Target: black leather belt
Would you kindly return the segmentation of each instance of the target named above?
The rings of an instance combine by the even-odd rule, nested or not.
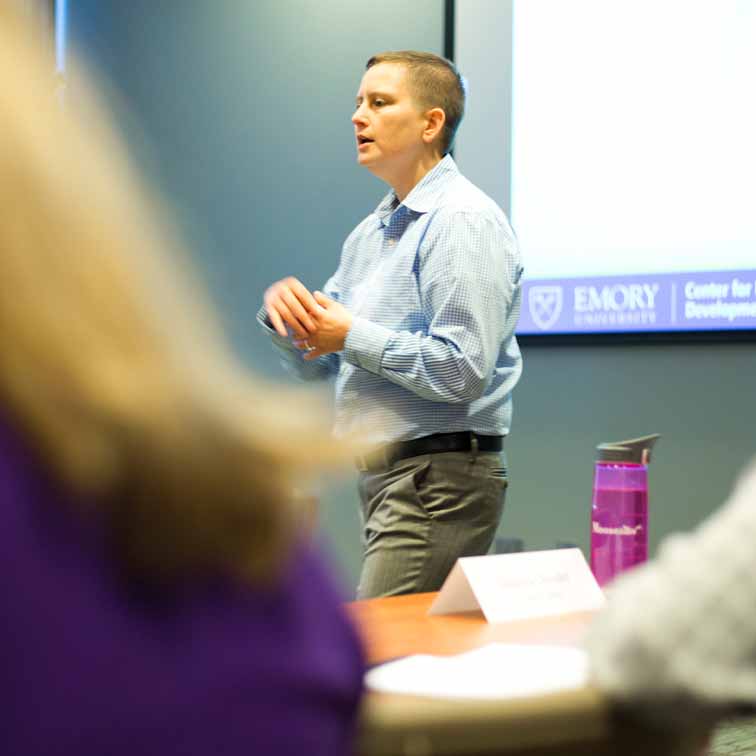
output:
[[[425,454],[460,451],[497,452],[503,449],[503,436],[482,435],[467,431],[461,432],[441,433],[388,445],[364,455],[356,456],[355,461],[357,469],[364,472],[387,468],[398,460]]]

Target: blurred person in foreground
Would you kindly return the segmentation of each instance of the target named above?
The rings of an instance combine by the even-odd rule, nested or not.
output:
[[[362,654],[327,570],[309,544],[289,494],[294,478],[345,455],[343,449],[323,441],[322,426],[294,395],[271,402],[270,387],[257,387],[233,361],[192,283],[181,279],[163,252],[172,245],[96,105],[85,99],[79,78],[69,93],[82,99],[61,110],[56,101],[53,60],[10,2],[0,3],[0,192],[3,210],[0,238],[0,752],[5,756],[160,754],[347,754],[361,686]]]
[[[659,724],[670,726],[700,725],[734,713],[756,714],[756,459],[742,475],[725,505],[689,534],[677,534],[663,542],[658,558],[619,577],[611,586],[607,608],[599,614],[591,626],[586,639],[594,682],[621,706]]]

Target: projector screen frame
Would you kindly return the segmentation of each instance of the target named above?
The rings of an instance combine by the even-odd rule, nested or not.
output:
[[[463,172],[498,202],[511,219],[511,170],[513,49],[512,38],[514,0],[473,0],[461,5],[452,0],[445,0],[444,48],[446,57],[456,62],[464,76],[469,76],[468,109],[460,129],[454,154]],[[613,344],[756,342],[756,327],[727,329],[716,327],[711,329],[605,330],[583,331],[569,330],[517,333],[518,340],[525,345],[594,344],[606,345]],[[505,123],[504,134],[497,133],[492,137],[491,123]],[[490,70],[502,71],[500,78],[487,75]],[[531,284],[538,284],[537,279],[531,279]],[[523,308],[529,305],[523,300]]]

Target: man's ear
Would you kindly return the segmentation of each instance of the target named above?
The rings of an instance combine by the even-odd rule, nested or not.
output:
[[[444,110],[440,107],[436,107],[426,111],[426,125],[422,133],[423,140],[426,144],[430,144],[439,138],[445,124],[446,118]]]

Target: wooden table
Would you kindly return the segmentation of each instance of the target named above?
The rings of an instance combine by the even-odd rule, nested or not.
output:
[[[369,693],[364,700],[358,744],[359,756],[481,756],[491,754],[531,756],[652,756],[659,754],[683,756],[700,753],[707,734],[705,729],[680,735],[658,732],[622,718],[598,691],[589,687],[579,690],[518,699],[486,700],[456,700]],[[480,612],[432,617],[426,612],[436,594],[430,593],[350,603],[347,608],[364,639],[369,665],[416,653],[454,654],[492,642],[534,643],[576,645],[593,614],[588,612],[552,618],[489,625]]]
[[[449,655],[472,649],[492,642],[535,643],[566,645],[577,645],[592,615],[591,611],[552,618],[494,624],[488,623],[480,611],[454,615],[430,616],[427,612],[437,593],[425,593],[384,599],[374,599],[347,604],[348,611],[356,621],[366,645],[369,665],[416,653],[429,653],[439,655]]]

